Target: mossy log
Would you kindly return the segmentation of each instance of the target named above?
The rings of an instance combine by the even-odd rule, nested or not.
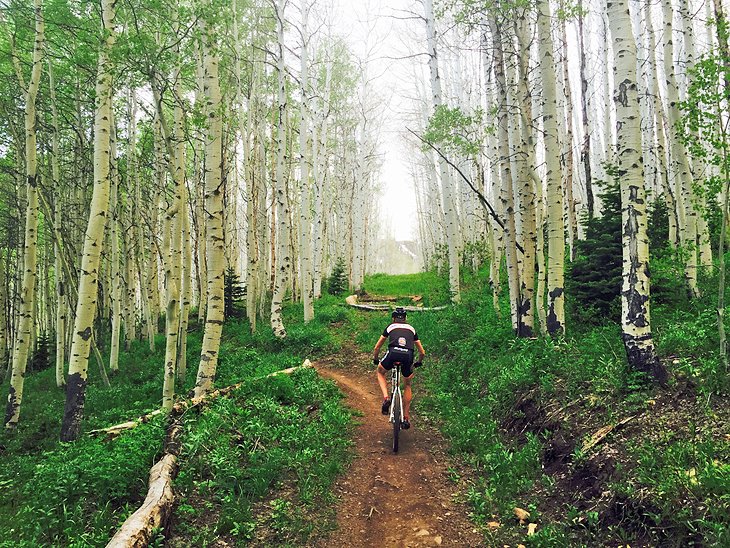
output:
[[[164,412],[162,409],[157,409],[138,418],[105,428],[92,430],[87,433],[92,436],[104,436],[108,439],[114,439],[122,433],[132,429],[141,424],[148,422],[156,416]],[[205,403],[215,398],[227,395],[242,386],[243,382],[242,382],[212,391],[198,398],[194,398],[177,402],[173,407],[171,414],[176,416],[188,409]],[[313,367],[311,362],[307,358],[301,366],[294,367],[282,370],[269,374],[262,378],[275,376],[282,374],[291,374],[297,370],[304,368],[309,368]]]
[[[345,301],[349,306],[363,310],[376,311],[383,311],[393,309],[393,306],[385,304],[380,304],[360,303],[357,295],[351,295],[346,297]],[[402,306],[403,309],[409,312],[416,311],[434,311],[446,309],[446,305],[442,306],[434,307],[410,306]]]
[[[127,548],[146,547],[156,530],[167,527],[174,502],[174,493],[171,485],[178,471],[177,459],[181,447],[180,438],[182,427],[179,417],[188,409],[208,402],[218,397],[225,396],[240,387],[243,383],[233,385],[213,391],[203,397],[182,401],[174,405],[170,415],[172,421],[167,430],[163,457],[150,469],[148,493],[142,506],[129,517],[107,545],[107,548]],[[118,435],[127,429],[133,428],[142,421],[138,420],[128,422],[95,432]],[[291,374],[300,369],[314,367],[309,360],[305,360],[302,366],[294,367],[267,374],[264,378],[285,374]],[[159,410],[145,416],[149,420],[150,415],[159,414]]]
[[[173,454],[166,454],[151,468],[149,478],[149,489],[143,505],[129,517],[107,545],[107,548],[146,547],[149,543],[155,531],[167,523],[171,514],[174,501],[174,493],[172,487],[172,482],[176,475],[178,467],[177,456]]]

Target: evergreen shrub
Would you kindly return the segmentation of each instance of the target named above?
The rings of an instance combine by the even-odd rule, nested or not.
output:
[[[332,271],[327,281],[327,290],[330,295],[340,295],[347,291],[349,286],[349,279],[344,259],[340,256],[336,261]]]
[[[585,228],[585,239],[576,242],[576,258],[570,266],[566,280],[566,294],[570,308],[568,316],[575,321],[575,325],[592,325],[601,324],[607,321],[616,322],[620,321],[620,295],[622,278],[621,205],[619,183],[616,181],[605,184],[601,197],[603,205],[601,216],[585,217],[583,221]]]
[[[232,267],[228,267],[224,275],[224,318],[228,319],[242,316],[243,301],[246,295],[246,291],[238,276]]]

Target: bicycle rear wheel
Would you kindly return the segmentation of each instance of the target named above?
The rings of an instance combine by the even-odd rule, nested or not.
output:
[[[393,396],[391,405],[393,406],[393,452],[396,453],[398,452],[399,442],[399,434],[401,427],[401,408],[400,393],[396,391]]]

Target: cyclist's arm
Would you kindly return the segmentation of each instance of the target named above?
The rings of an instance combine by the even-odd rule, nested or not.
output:
[[[373,351],[373,356],[375,360],[379,357],[379,353],[380,349],[385,341],[387,340],[386,337],[385,337],[381,335],[376,344]]]
[[[426,354],[424,349],[420,340],[415,340],[414,343],[418,350],[420,354],[419,362],[420,361],[422,361]]]

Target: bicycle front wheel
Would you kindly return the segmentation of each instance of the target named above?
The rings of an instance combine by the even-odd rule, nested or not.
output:
[[[401,426],[401,398],[400,394],[397,390],[393,395],[392,401],[393,411],[393,452],[396,453],[398,452],[399,442],[399,434]]]

